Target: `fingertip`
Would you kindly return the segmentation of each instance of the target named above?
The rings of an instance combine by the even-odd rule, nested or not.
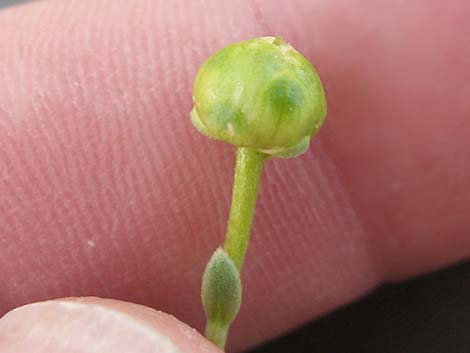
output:
[[[89,297],[90,298],[71,298],[35,303],[20,307],[11,311],[0,320],[0,352],[17,353],[60,353],[64,352],[71,353],[89,352],[91,348],[102,353],[128,352],[151,353],[177,353],[181,352],[194,353],[216,353],[220,351],[196,331],[172,316],[144,306],[115,300]]]

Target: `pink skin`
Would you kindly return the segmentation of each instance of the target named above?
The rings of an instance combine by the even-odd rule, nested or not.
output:
[[[239,1],[127,1],[50,0],[0,11],[0,313],[25,303],[63,296],[94,295],[132,301],[161,309],[200,329],[204,321],[199,299],[200,274],[211,253],[222,241],[229,204],[235,148],[212,141],[198,134],[189,122],[192,80],[199,65],[213,51],[232,42],[261,35],[281,34],[314,63],[328,91],[329,112],[326,124],[306,155],[296,159],[270,161],[265,168],[252,239],[243,276],[245,295],[242,311],[233,329],[230,347],[236,351],[263,341],[357,298],[381,283],[403,279],[467,258],[470,254],[470,86],[469,1],[457,0],[447,3],[432,0],[400,1]]]
[[[198,332],[169,315],[144,306],[114,300],[98,298],[70,298],[53,301],[41,302],[21,307],[10,312],[0,320],[0,351],[6,353],[88,353],[92,352],[109,353],[123,352],[130,353],[221,353],[220,350],[202,336]]]

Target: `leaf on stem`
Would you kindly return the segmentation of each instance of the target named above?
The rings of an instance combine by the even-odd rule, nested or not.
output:
[[[203,275],[201,294],[203,306],[208,321],[218,324],[222,326],[229,325],[235,318],[240,308],[242,296],[242,288],[239,273],[233,262],[229,256],[220,246],[213,254],[207,265]]]

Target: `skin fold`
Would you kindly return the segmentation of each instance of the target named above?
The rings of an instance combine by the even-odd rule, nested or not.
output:
[[[200,1],[49,0],[0,10],[0,315],[22,304],[60,297],[92,295],[130,301],[160,309],[201,330],[204,324],[199,295],[200,278],[208,258],[223,238],[229,207],[235,148],[200,136],[190,123],[192,81],[200,64],[214,51],[233,42],[262,35],[281,35],[313,62],[325,85],[328,103],[328,119],[307,153],[297,159],[268,161],[263,174],[252,236],[243,273],[244,301],[229,340],[230,350],[238,351],[267,340],[353,300],[384,282],[402,280],[468,258],[470,251],[470,67],[467,62],[470,55],[470,4],[466,1],[326,1]]]

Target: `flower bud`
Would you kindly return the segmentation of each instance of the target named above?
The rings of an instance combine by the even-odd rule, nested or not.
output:
[[[191,115],[192,122],[200,132],[212,138],[230,143],[240,147],[250,147],[269,155],[284,157],[291,157],[301,154],[308,149],[311,137],[319,130],[326,115],[326,100],[321,80],[313,67],[302,55],[280,37],[263,37],[245,41],[225,47],[210,57],[199,70],[194,83],[193,94],[194,105]]]

